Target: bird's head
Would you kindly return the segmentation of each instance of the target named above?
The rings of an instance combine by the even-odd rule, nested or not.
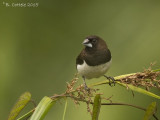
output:
[[[105,41],[100,38],[100,37],[93,35],[94,36],[90,36],[86,37],[82,44],[87,48],[94,49],[103,47],[107,47]]]

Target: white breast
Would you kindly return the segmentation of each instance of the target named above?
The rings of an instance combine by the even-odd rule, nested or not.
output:
[[[83,76],[88,79],[101,77],[102,76],[106,73],[110,66],[112,62],[112,60],[110,60],[110,61],[104,64],[103,64],[96,66],[91,66],[87,65],[85,61],[84,61],[82,65],[77,65],[77,69],[79,74],[82,76]]]

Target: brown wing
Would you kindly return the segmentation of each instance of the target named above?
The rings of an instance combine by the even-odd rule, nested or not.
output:
[[[76,65],[78,65],[79,63],[79,65],[83,64],[83,49],[82,52],[77,56],[76,61]]]
[[[86,57],[85,55],[84,58],[84,59],[89,66],[96,66],[102,64],[103,64],[110,61],[111,59],[111,54],[109,50],[109,49],[101,51],[100,51],[93,53],[95,54],[90,54]]]

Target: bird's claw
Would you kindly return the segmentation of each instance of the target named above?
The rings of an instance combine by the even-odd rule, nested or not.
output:
[[[104,75],[104,77],[106,77],[109,80],[109,85],[112,87],[112,83],[113,83],[113,86],[115,86],[115,79],[112,77]],[[112,82],[111,81],[112,81]]]
[[[89,93],[90,92],[90,88],[85,84],[84,85],[84,89]]]

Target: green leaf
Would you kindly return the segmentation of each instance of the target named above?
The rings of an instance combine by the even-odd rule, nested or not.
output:
[[[155,69],[157,70],[151,70],[154,72],[159,72],[160,70],[160,69]]]
[[[130,89],[137,92],[150,96],[155,98],[160,99],[160,96],[157,95],[153,93],[138,87],[128,84],[127,85],[123,83],[117,82],[119,85],[126,87],[126,86]]]
[[[160,99],[160,96],[157,95],[153,93],[138,87],[128,84],[127,85],[118,81],[115,82],[124,87],[127,87],[134,91],[147,95],[155,98]],[[104,81],[99,82],[91,84],[91,85],[88,86],[91,87],[92,87],[104,84],[108,84],[110,82],[108,80],[104,80]],[[137,74],[135,73],[130,73],[132,74],[119,75],[121,76],[114,77],[114,79],[119,79],[132,75]],[[153,72],[157,72],[160,71],[160,69],[156,69],[158,70],[153,70]]]
[[[100,94],[97,94],[94,99],[93,110],[92,120],[98,120],[98,118],[100,111],[101,103],[101,99]]]
[[[30,100],[31,98],[31,94],[29,92],[25,92],[25,93],[21,95],[16,103],[12,109],[9,115],[8,120],[15,120],[15,119],[19,114],[22,110],[27,104]]]
[[[143,120],[149,120],[154,113],[156,109],[156,102],[152,102],[148,107],[145,113],[144,118]]]
[[[33,114],[34,110],[34,109],[30,111],[24,115],[17,119],[18,120],[24,120],[31,116]]]
[[[29,120],[40,120],[44,119],[44,118],[48,112],[51,107],[56,101],[54,101],[50,98],[45,96],[40,102],[36,108],[35,111],[31,117],[31,119]]]
[[[107,80],[103,80],[105,81],[99,81],[101,82],[94,83],[90,85],[88,85],[88,87],[92,87],[104,84],[108,84],[110,82]],[[127,74],[114,77],[115,80],[118,79],[126,77],[132,75],[137,74],[135,73],[129,73],[131,74]],[[116,80],[116,82],[117,82],[117,81]]]
[[[68,103],[67,101],[67,97],[66,100],[64,110],[63,116],[62,120],[66,119],[65,118],[66,111]]]

